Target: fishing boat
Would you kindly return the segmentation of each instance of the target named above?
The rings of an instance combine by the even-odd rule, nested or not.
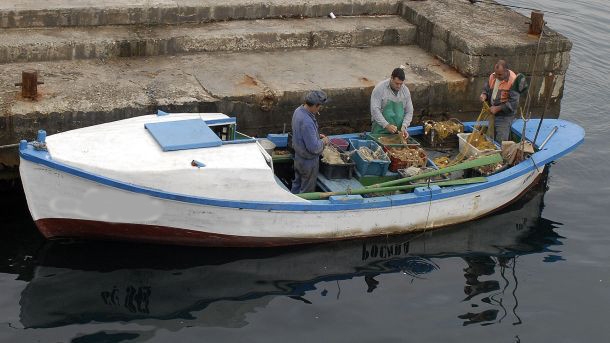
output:
[[[355,178],[322,184],[329,189],[312,197],[292,194],[279,177],[274,159],[258,140],[239,133],[236,128],[236,120],[221,113],[157,113],[83,128],[47,136],[42,130],[34,142],[20,141],[20,173],[30,212],[41,233],[48,238],[76,237],[90,239],[123,240],[211,246],[279,246],[421,231],[469,221],[485,216],[506,206],[517,199],[538,182],[546,166],[576,148],[584,139],[584,130],[574,123],[557,119],[517,121],[511,126],[514,136],[531,141],[536,152],[518,164],[483,178],[423,184],[403,184],[406,179],[389,181],[392,185],[400,182],[402,188],[384,187],[387,182],[364,186]],[[414,137],[424,135],[424,127],[409,127],[409,136]],[[499,162],[490,155],[473,161],[488,160],[473,166]],[[340,135],[344,139],[361,139],[360,134]],[[464,123],[464,131],[472,131],[475,123]],[[438,169],[437,175],[451,170]]]

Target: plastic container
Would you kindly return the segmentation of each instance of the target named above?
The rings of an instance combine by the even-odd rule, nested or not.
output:
[[[262,139],[258,139],[259,144],[262,146],[269,155],[272,155],[274,148],[275,150],[276,145],[270,140],[265,138],[260,138]]]
[[[385,152],[384,153],[381,159],[369,161],[364,160],[361,156],[359,152],[355,152],[352,156],[352,160],[356,163],[356,168],[359,174],[363,176],[368,175],[382,176],[386,174],[388,170],[390,164],[390,160]],[[350,147],[350,151],[357,150],[361,147],[366,146],[374,152],[380,147],[377,143],[371,140],[365,140],[349,139]]]
[[[338,149],[342,151],[346,151],[347,150],[349,146],[349,142],[345,139],[341,138],[331,138],[330,141],[330,143]]]
[[[320,173],[328,179],[348,179],[352,178],[355,165],[356,164],[352,162],[348,162],[344,164],[328,164],[324,162],[320,162]]]
[[[471,133],[461,133],[457,134],[459,142],[459,150],[461,154],[468,157],[472,156],[476,157],[489,154],[502,152],[500,149],[488,150],[484,150],[482,151],[471,145],[467,140]],[[484,136],[488,141],[493,143],[489,138],[490,137]],[[494,146],[498,146],[494,143]]]
[[[268,134],[266,138],[272,142],[274,143],[277,148],[286,148],[288,143],[288,133],[283,133],[285,134]]]
[[[404,146],[406,145],[401,142],[386,144],[385,144],[380,140],[384,137],[388,137],[396,139],[398,142],[399,138],[398,135],[394,134],[377,134],[367,133],[366,135],[367,139],[371,139],[383,147],[392,146]],[[407,145],[419,146],[421,144],[415,140],[413,137],[409,136],[407,139]],[[394,138],[397,137],[398,139]]]
[[[427,162],[427,154],[424,150],[417,146],[412,146],[409,145],[405,146],[388,146],[384,147],[385,152],[386,151],[391,162],[389,167],[389,171],[396,172],[400,169],[404,169],[413,166],[418,167],[422,167],[426,166]],[[391,152],[398,150],[405,150],[403,149],[416,150],[420,158],[418,161],[412,161],[402,160],[399,158],[393,156]]]

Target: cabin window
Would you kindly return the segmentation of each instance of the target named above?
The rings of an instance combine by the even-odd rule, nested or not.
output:
[[[223,141],[231,141],[236,139],[235,134],[236,130],[235,129],[235,124],[223,124],[219,125],[208,125],[217,136]]]

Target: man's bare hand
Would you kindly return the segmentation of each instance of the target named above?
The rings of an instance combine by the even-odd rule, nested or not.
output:
[[[319,135],[322,136],[321,138],[324,145],[329,145],[330,143],[330,142],[329,138],[323,135]]]
[[[501,106],[491,106],[490,108],[490,112],[495,115],[496,114],[501,111]]]
[[[487,95],[484,93],[483,92],[480,96],[480,100],[481,102],[485,102],[487,99]]]
[[[406,127],[402,127],[401,130],[401,135],[403,139],[403,140],[407,141],[406,140],[409,136],[408,132]]]
[[[389,124],[384,128],[387,130],[387,131],[393,134],[397,133],[398,129],[395,125]]]

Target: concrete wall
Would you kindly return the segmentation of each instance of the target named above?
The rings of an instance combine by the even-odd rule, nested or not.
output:
[[[16,4],[7,0],[0,1],[0,56],[3,72],[0,78],[0,145],[14,143],[23,138],[32,139],[40,127],[52,133],[154,112],[159,108],[170,112],[219,111],[237,117],[240,129],[250,134],[258,135],[290,129],[290,116],[308,90],[318,88],[327,91],[332,99],[320,119],[321,128],[328,133],[368,130],[370,126],[369,98],[374,85],[388,76],[392,69],[401,64],[406,66],[407,82],[413,96],[416,123],[423,116],[433,116],[445,113],[463,120],[474,119],[480,110],[478,96],[496,60],[505,58],[515,71],[525,73],[531,81],[532,108],[535,115],[541,113],[548,96],[543,91],[543,76],[551,72],[555,80],[546,116],[558,116],[572,44],[568,39],[547,27],[541,39],[527,34],[529,19],[504,7],[464,0],[412,1],[380,0],[317,0],[301,3],[284,0],[231,0],[220,3],[210,0],[149,1],[131,0],[113,0],[93,5],[75,6],[80,0]],[[21,70],[38,69],[45,84],[40,86],[40,97],[35,101],[22,99],[13,84],[20,81]],[[16,165],[16,149],[0,149],[0,165]],[[331,12],[340,17],[334,21],[325,17]]]
[[[460,107],[465,112],[480,110],[480,105],[476,99],[498,59],[506,60],[514,72],[526,74],[531,86],[532,107],[537,114],[546,104],[546,97],[541,86],[545,75],[553,73],[555,86],[551,97],[549,114],[558,116],[566,72],[569,66],[572,43],[565,37],[546,26],[541,36],[527,34],[530,19],[505,7],[482,3],[472,4],[467,1],[439,0],[437,1],[403,1],[400,10],[402,16],[417,27],[417,44],[470,79],[470,83]]]

